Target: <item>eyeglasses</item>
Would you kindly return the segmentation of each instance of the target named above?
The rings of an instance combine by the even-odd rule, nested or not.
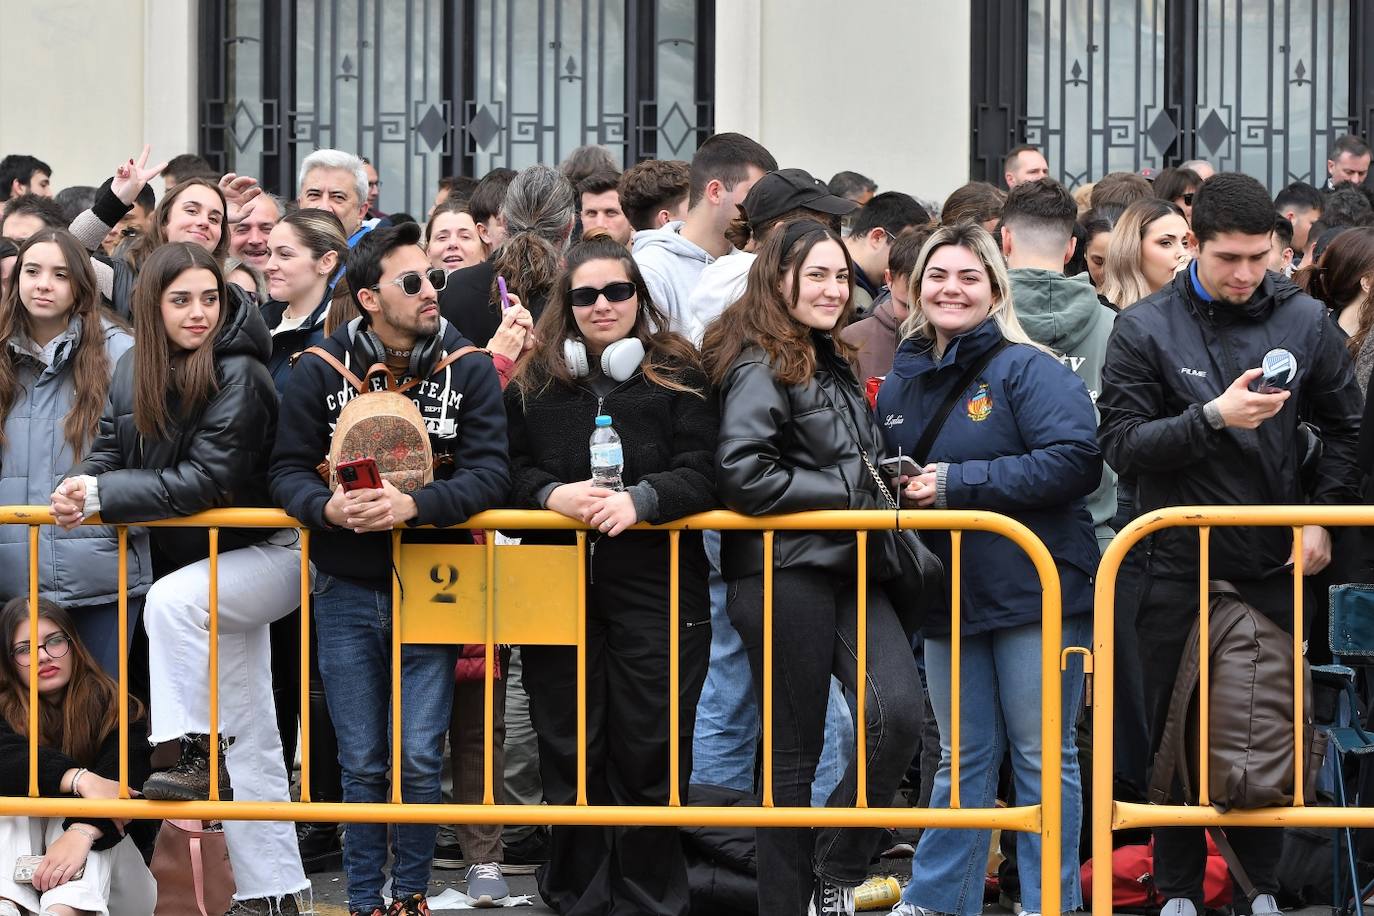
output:
[[[380,285],[395,285],[400,286],[403,293],[408,296],[414,296],[420,293],[424,278],[428,278],[429,282],[436,291],[442,291],[446,284],[446,271],[441,268],[432,268],[423,274],[413,271],[405,273],[387,283],[372,287],[376,291],[380,292]]]
[[[51,634],[39,644],[40,649],[44,650],[51,659],[61,658],[67,654],[71,645],[69,637],[60,632]],[[30,645],[27,641],[12,647],[11,654],[18,665],[28,667],[30,663]]]
[[[602,288],[582,287],[571,289],[569,295],[570,304],[574,307],[589,307],[595,305],[603,294],[609,302],[624,302],[635,296],[637,291],[634,283],[621,281],[608,284]]]

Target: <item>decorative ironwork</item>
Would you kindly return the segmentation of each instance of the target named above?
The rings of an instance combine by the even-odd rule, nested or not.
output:
[[[659,155],[689,158],[699,142],[713,132],[715,0],[200,0],[203,45],[212,49],[201,61],[201,151],[220,168],[258,175],[270,190],[293,197],[298,163],[314,149],[332,145],[370,158],[382,178],[381,209],[424,214],[438,178],[447,174],[481,175],[494,166],[522,167],[536,162],[557,163],[577,146],[594,142],[608,146],[625,164]]]
[[[1327,147],[1340,133],[1367,133],[1374,119],[1374,17],[1368,4],[1349,0],[1019,0],[973,0],[973,176],[999,181],[1002,153],[1019,142],[1038,143],[1060,179],[1071,184],[1094,180],[1109,171],[1164,167],[1192,158],[1207,158],[1216,168],[1246,171],[1276,189],[1296,179],[1322,185]]]

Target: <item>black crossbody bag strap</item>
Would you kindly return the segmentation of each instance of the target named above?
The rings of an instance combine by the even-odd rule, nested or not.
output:
[[[919,467],[923,468],[935,440],[956,404],[965,391],[986,368],[997,355],[1012,344],[1003,338],[966,370],[935,414],[932,420],[925,428],[920,438],[911,452],[911,456]]]

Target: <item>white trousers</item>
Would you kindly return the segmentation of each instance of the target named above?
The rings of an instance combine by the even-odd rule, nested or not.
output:
[[[300,602],[300,557],[298,532],[282,531],[269,542],[220,554],[218,570],[219,684],[220,733],[234,739],[227,752],[226,761],[235,800],[290,801],[290,790],[273,699],[269,624],[296,609]],[[182,568],[156,581],[147,594],[144,616],[149,641],[152,741],[156,743],[209,732],[209,562],[208,558]],[[311,887],[302,866],[293,822],[224,821],[224,833],[235,877],[237,899],[276,898]]]
[[[151,916],[156,902],[156,887],[153,877],[132,839],[127,836],[111,849],[90,852],[85,863],[83,876],[40,894],[30,885],[16,884],[13,879],[16,860],[20,856],[45,854],[49,846],[63,834],[63,818],[0,817],[0,898],[12,901],[27,913],[36,914],[55,905],[63,905],[102,916]]]

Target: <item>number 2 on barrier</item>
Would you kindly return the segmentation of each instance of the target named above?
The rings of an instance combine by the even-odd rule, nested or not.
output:
[[[431,568],[429,576],[432,582],[441,586],[440,590],[434,594],[430,600],[434,603],[447,604],[457,604],[457,596],[453,590],[459,579],[459,570],[451,564],[436,564]]]

